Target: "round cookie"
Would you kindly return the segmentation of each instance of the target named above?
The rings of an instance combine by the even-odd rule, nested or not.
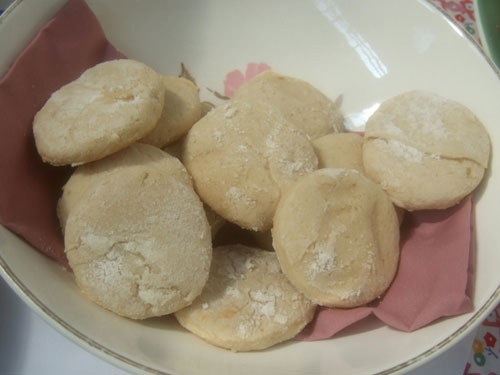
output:
[[[191,184],[191,178],[180,161],[157,148],[146,144],[136,143],[125,149],[99,160],[85,164],[75,169],[75,170],[63,188],[63,193],[58,202],[57,209],[57,213],[61,227],[64,231],[66,220],[73,207],[77,204],[84,192],[108,174],[114,172],[118,169],[135,167],[142,168],[157,168],[165,173],[171,175],[175,174],[180,180],[187,184]]]
[[[233,99],[246,102],[254,105],[262,105],[267,108],[276,108],[286,120],[308,135],[312,140],[330,133],[344,131],[343,116],[338,106],[312,85],[302,80],[278,74],[271,71],[266,71],[243,84],[234,94]]]
[[[390,200],[380,187],[358,172],[351,169],[320,169],[298,180],[286,193],[280,201],[274,219],[273,233],[274,247],[283,271],[295,287],[313,301],[323,306],[347,308],[363,305],[377,298],[388,288],[396,273],[399,257],[399,225],[395,210]]]
[[[367,122],[363,150],[363,161],[366,174],[383,187],[395,204],[408,210],[433,209],[443,209],[454,205],[475,189],[482,179],[489,160],[490,144],[488,135],[484,127],[471,111],[461,104],[432,93],[423,91],[413,91],[391,98],[383,103]]]
[[[77,284],[87,297],[103,307],[125,317],[140,319],[172,313],[190,304],[201,292],[208,278],[212,251],[210,229],[201,202],[190,184],[174,172],[170,174],[154,166],[146,164],[141,166],[124,166],[102,176],[86,189],[70,211],[65,225],[65,250]],[[167,161],[176,163],[173,169],[177,168],[178,159],[168,157]]]
[[[192,125],[201,118],[201,105],[199,97],[199,90],[192,82],[182,77],[168,76],[161,77],[165,88],[165,94],[164,105],[162,113],[155,128],[140,141],[161,148],[176,141],[188,132]]]
[[[319,164],[319,168],[340,168],[355,169],[364,174],[362,155],[363,138],[360,134],[352,133],[331,133],[316,139],[312,141],[315,151],[318,157]]]
[[[256,247],[260,248],[254,238],[253,233],[263,233],[261,232],[256,232],[244,229],[237,225],[230,222],[226,221],[217,233],[212,242],[213,247],[217,247],[237,244],[246,246],[251,247]]]
[[[165,92],[160,75],[146,65],[136,61],[124,59],[110,61],[99,64],[85,71],[79,78],[55,91],[34,118],[33,129],[37,149],[43,160],[54,165],[77,165],[96,160],[104,157],[126,147],[144,136],[154,128],[162,112]]]
[[[215,248],[208,282],[202,294],[189,306],[175,313],[176,318],[182,326],[212,344],[234,351],[247,351],[263,349],[291,338],[298,334],[314,315],[315,305],[294,288],[281,271],[278,261],[274,253],[239,245]]]
[[[291,126],[279,113],[264,110],[244,102],[232,101],[214,109],[194,125],[186,136],[182,161],[192,176],[196,190],[204,202],[222,217],[246,229],[261,231],[270,229],[275,209],[282,192],[299,177],[317,169],[317,159],[312,146],[305,134]]]

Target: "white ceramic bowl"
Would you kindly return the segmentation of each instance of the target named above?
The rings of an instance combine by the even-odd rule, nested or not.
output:
[[[180,328],[171,318],[134,322],[105,311],[82,297],[73,283],[72,276],[4,228],[0,227],[0,273],[20,296],[36,311],[58,330],[90,351],[131,372],[158,374],[327,374],[395,374],[409,371],[450,347],[481,321],[500,299],[500,232],[497,227],[497,214],[500,210],[499,188],[500,178],[496,146],[500,141],[500,73],[462,30],[429,2],[413,0],[354,1],[350,0],[280,1],[257,0],[244,2],[227,0],[184,1],[88,0],[111,42],[128,56],[143,61],[163,73],[177,74],[181,61],[187,65],[200,86],[222,91],[225,74],[235,69],[244,70],[248,62],[265,62],[278,72],[306,79],[332,97],[343,94],[343,109],[353,127],[360,127],[381,100],[410,89],[427,89],[464,103],[482,120],[490,132],[493,149],[491,167],[477,195],[477,268],[473,312],[439,321],[412,333],[399,332],[370,319],[344,331],[334,339],[315,342],[289,342],[261,352],[236,354],[211,346]],[[17,0],[14,8],[3,16],[0,23],[0,75],[4,73],[12,61],[37,31],[62,5],[63,0]],[[214,99],[209,91],[203,90],[201,94],[207,99]]]

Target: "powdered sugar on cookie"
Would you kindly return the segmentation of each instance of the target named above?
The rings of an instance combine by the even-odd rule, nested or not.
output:
[[[275,254],[258,249],[237,245],[215,248],[211,275],[202,295],[191,305],[175,314],[181,325],[206,340],[216,345],[236,351],[244,351],[262,349],[296,335],[312,318],[315,306],[291,285],[282,272],[274,272],[280,266]]]

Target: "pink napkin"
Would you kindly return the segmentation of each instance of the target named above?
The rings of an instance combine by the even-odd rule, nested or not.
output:
[[[83,0],[70,0],[42,30],[18,58],[0,83],[0,223],[23,238],[36,248],[63,265],[67,265],[62,236],[57,219],[55,209],[63,185],[71,172],[70,168],[52,167],[42,162],[35,148],[32,132],[32,120],[37,111],[41,108],[52,92],[79,76],[85,69],[103,61],[123,57],[107,40],[96,18]],[[313,322],[299,335],[300,339],[309,340],[324,339],[371,314],[397,329],[411,331],[442,317],[464,313],[472,309],[471,295],[473,275],[473,203],[468,197],[459,206],[443,211],[424,211],[407,214],[402,230],[401,242],[402,246],[401,263],[398,273],[391,287],[382,298],[369,306],[346,310],[322,308]]]
[[[67,265],[62,236],[54,208],[61,193],[61,188],[71,172],[71,168],[55,168],[43,163],[36,150],[32,133],[32,123],[34,116],[55,90],[78,77],[86,69],[100,62],[123,57],[107,40],[97,19],[83,0],[70,0],[59,12],[38,34],[16,60],[0,83],[0,223],[19,235],[36,248],[62,264]]]

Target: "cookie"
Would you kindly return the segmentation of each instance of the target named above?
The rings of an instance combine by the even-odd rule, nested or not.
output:
[[[355,169],[364,174],[364,171],[362,157],[363,136],[355,133],[331,133],[316,139],[312,141],[319,163],[319,168],[340,168]]]
[[[170,175],[175,174],[180,180],[186,184],[191,184],[191,179],[183,165],[176,159],[169,155],[165,152],[153,146],[140,143],[135,143],[125,149],[97,161],[91,162],[76,168],[70,178],[64,186],[62,195],[58,202],[57,209],[57,213],[61,227],[64,231],[66,221],[69,213],[76,204],[87,189],[95,184],[106,175],[122,168],[130,168],[134,167],[141,168],[145,167],[150,168],[157,168]]]
[[[54,165],[77,165],[100,159],[130,145],[152,131],[161,115],[165,92],[160,75],[146,65],[136,61],[124,59],[110,61],[99,64],[87,70],[77,79],[55,91],[34,118],[33,129],[37,150],[44,161]]]
[[[199,90],[192,82],[182,77],[168,76],[162,78],[165,90],[165,95],[163,111],[154,129],[141,140],[141,142],[153,145],[162,148],[169,144],[173,143],[186,134],[193,124],[201,118],[201,105],[199,97]]]
[[[187,180],[176,173],[169,173],[150,162],[142,165],[125,166],[103,174],[87,187],[69,212],[65,227],[65,251],[79,288],[90,299],[101,306],[119,315],[135,319],[140,319],[172,313],[190,304],[201,292],[208,278],[212,249],[210,231],[202,203]],[[177,171],[180,164],[177,159],[168,156],[167,163],[174,163],[172,170]]]
[[[264,349],[293,337],[314,317],[315,305],[293,287],[282,272],[275,254],[258,249],[239,245],[214,248],[209,280],[203,292],[190,306],[174,313],[180,324],[193,333],[210,343],[234,351],[247,351]]]
[[[233,99],[246,102],[255,106],[259,105],[269,108],[276,108],[285,119],[309,136],[312,140],[330,133],[344,131],[343,116],[338,106],[312,85],[302,80],[275,73],[271,71],[266,71],[243,84],[234,94]]]
[[[399,225],[395,210],[390,200],[380,187],[357,171],[350,169],[320,169],[300,179],[283,195],[276,211],[272,232],[274,248],[283,271],[295,287],[313,301],[321,305],[332,307],[347,308],[363,305],[377,298],[388,288],[396,273],[399,257]]]
[[[317,159],[312,146],[306,135],[289,124],[280,114],[273,111],[266,111],[245,102],[232,101],[214,109],[192,127],[185,139],[182,161],[192,176],[196,190],[204,202],[225,219],[247,229],[262,231],[271,228],[274,212],[282,192],[299,177],[317,169]]]
[[[433,93],[422,91],[413,91],[391,98],[383,103],[367,122],[363,150],[363,162],[367,175],[382,186],[395,204],[408,210],[435,209],[443,209],[455,205],[464,197],[472,192],[480,182],[488,165],[490,150],[490,142],[487,132],[477,117],[467,108],[461,104]]]

